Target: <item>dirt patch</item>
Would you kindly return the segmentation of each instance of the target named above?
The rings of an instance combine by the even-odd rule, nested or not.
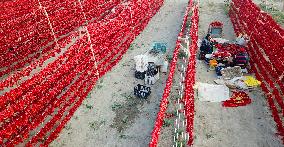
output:
[[[90,128],[91,128],[95,131],[99,129],[102,125],[105,125],[106,121],[104,120],[100,120],[102,121],[95,121],[89,122],[89,124]]]
[[[131,94],[124,93],[120,95],[125,98],[125,102],[123,103],[114,102],[112,106],[112,111],[116,112],[115,113],[115,117],[112,124],[110,125],[112,128],[116,128],[119,133],[123,133],[128,127],[129,126],[134,123],[135,118],[139,115],[139,111],[140,112],[138,108],[140,106],[141,108],[146,101],[145,99],[141,99],[136,97],[132,94]]]

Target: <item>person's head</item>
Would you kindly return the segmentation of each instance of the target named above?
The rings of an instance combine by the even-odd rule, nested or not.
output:
[[[205,39],[210,40],[211,39],[211,35],[209,34],[207,34],[205,38]]]
[[[249,40],[249,38],[247,34],[244,34],[243,37],[244,39]]]
[[[242,53],[246,52],[245,48],[240,48],[240,52]]]

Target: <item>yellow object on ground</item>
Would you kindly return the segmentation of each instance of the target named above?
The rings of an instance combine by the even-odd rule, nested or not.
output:
[[[245,76],[245,80],[244,81],[247,86],[252,87],[256,87],[260,85],[262,83],[254,78],[255,77],[249,76]]]
[[[209,67],[210,70],[215,70],[216,65],[217,67],[218,62],[214,59],[209,61],[209,65],[210,69]]]
[[[210,66],[217,66],[218,62],[214,59],[212,60],[210,60],[209,63]]]

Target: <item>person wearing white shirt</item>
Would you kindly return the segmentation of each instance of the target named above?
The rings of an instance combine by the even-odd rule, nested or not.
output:
[[[240,34],[237,38],[236,40],[236,44],[241,46],[246,47],[249,40],[247,35],[245,33],[244,35]]]

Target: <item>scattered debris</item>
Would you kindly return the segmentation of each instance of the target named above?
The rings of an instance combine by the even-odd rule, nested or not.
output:
[[[85,104],[86,108],[91,109],[93,108],[93,106],[88,104]]]
[[[94,121],[89,123],[90,127],[91,128],[95,131],[99,129],[102,125],[105,125],[106,121],[104,120],[100,120],[102,121]]]
[[[122,105],[116,102],[112,105],[112,111],[114,111],[118,109],[122,108]]]
[[[164,127],[168,127],[174,124],[174,120],[172,120],[164,119],[163,126]]]
[[[236,77],[241,77],[242,75],[242,71],[240,66],[235,66],[233,67],[228,67],[221,70],[222,77],[225,79],[232,79]]]

